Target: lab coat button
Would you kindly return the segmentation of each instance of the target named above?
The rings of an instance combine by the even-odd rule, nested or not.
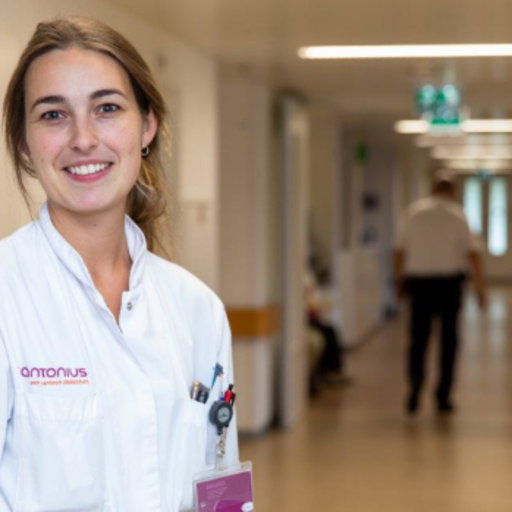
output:
[[[127,304],[127,308],[129,311],[132,310],[133,305],[132,302],[128,302]]]

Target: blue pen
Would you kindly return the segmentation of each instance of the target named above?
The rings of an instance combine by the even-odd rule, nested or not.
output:
[[[212,381],[211,388],[209,389],[213,389],[214,386],[216,381],[217,377],[223,375],[223,366],[218,363],[217,362],[214,368],[213,380]]]

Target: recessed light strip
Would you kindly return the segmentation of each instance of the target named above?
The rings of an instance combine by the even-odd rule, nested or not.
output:
[[[505,160],[512,160],[512,147],[508,146],[495,147],[489,146],[472,146],[457,148],[442,146],[432,148],[430,155],[433,159],[450,160],[456,159],[459,160],[492,160],[496,159]]]
[[[367,59],[390,58],[437,58],[460,57],[487,57],[512,56],[512,44],[450,44],[446,45],[379,45],[373,46],[369,45],[355,46],[312,46],[299,48],[298,57],[305,59]]]
[[[453,160],[449,160],[444,162],[447,167],[454,170],[468,170],[475,171],[480,169],[484,169],[487,171],[499,171],[512,170],[512,163],[505,161],[493,160],[481,161],[483,160],[475,161]]]
[[[460,128],[463,133],[512,133],[512,119],[467,119],[461,123]],[[394,128],[397,133],[406,134],[424,134],[429,132],[430,126],[428,122],[424,120],[401,120],[394,123]],[[447,126],[446,133],[453,130],[456,131],[457,126]],[[441,126],[440,134],[444,133]],[[435,129],[439,130],[440,126]]]
[[[394,123],[394,128],[397,133],[406,134],[426,134],[429,130],[429,123],[424,120],[401,120]]]
[[[462,128],[464,132],[469,133],[512,133],[512,119],[468,119],[462,122]]]

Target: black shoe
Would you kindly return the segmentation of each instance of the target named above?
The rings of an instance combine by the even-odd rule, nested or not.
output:
[[[419,403],[418,394],[414,393],[411,393],[408,398],[406,402],[406,412],[412,415],[416,413],[417,412],[419,407]]]
[[[454,413],[456,409],[454,405],[449,401],[445,401],[441,402],[438,402],[437,409],[438,413],[441,414],[450,414]]]

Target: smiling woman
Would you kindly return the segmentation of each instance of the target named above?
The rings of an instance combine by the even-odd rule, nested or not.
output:
[[[39,24],[14,73],[4,101],[6,138],[23,195],[27,198],[24,176],[36,177],[48,197],[37,220],[0,242],[0,487],[0,511],[79,511],[99,512],[182,511],[192,509],[192,476],[220,463],[217,443],[225,442],[224,465],[238,460],[236,425],[220,432],[208,420],[209,407],[233,385],[230,331],[222,303],[211,290],[180,267],[150,252],[162,242],[157,223],[164,213],[163,174],[157,153],[164,126],[165,106],[148,67],[133,47],[120,35],[101,22],[79,18],[67,18]],[[214,368],[225,376],[215,381],[206,404],[190,399],[190,391],[198,382],[210,384]]]
[[[93,51],[95,58],[104,57],[109,61],[106,68],[117,65],[117,73],[124,74],[123,79],[128,81],[128,89],[135,99],[141,116],[152,115],[158,124],[158,130],[145,151],[146,155],[136,182],[128,197],[127,212],[145,233],[149,248],[154,249],[162,246],[158,220],[165,216],[166,208],[163,173],[159,157],[160,140],[167,130],[164,120],[166,113],[165,103],[145,62],[127,40],[109,27],[96,21],[82,18],[67,18],[40,24],[26,48],[11,79],[4,102],[4,113],[7,145],[12,156],[19,186],[27,200],[27,192],[24,182],[24,174],[36,177],[36,170],[26,146],[26,131],[33,114],[32,109],[46,107],[45,120],[55,120],[63,114],[62,110],[47,108],[53,106],[64,106],[68,98],[41,83],[35,85],[48,92],[34,91],[44,95],[33,98],[33,104],[28,103],[28,80],[36,67],[44,73],[40,78],[55,77],[52,70],[36,62],[56,51],[86,54]],[[109,89],[93,91],[90,100],[101,101],[106,94],[120,92]],[[109,102],[97,110],[105,113],[117,107]],[[66,77],[74,76],[76,81],[80,82],[80,75],[65,72]],[[62,56],[52,61],[60,61],[62,65],[66,59]]]
[[[158,122],[152,110],[143,113],[139,108],[127,74],[115,60],[98,52],[72,47],[68,49],[48,52],[34,60],[25,77],[25,123],[26,153],[48,198],[48,206],[53,220],[64,228],[69,222],[68,217],[79,214],[109,211],[109,216],[123,218],[126,208],[126,200],[139,175],[142,147],[148,147],[156,133]]]

